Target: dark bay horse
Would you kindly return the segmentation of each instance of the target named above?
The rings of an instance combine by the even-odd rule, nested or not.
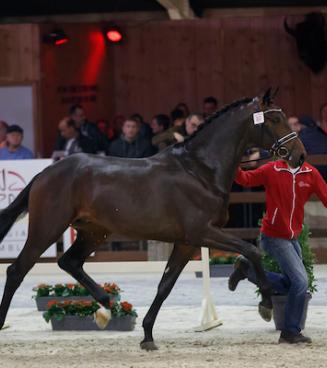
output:
[[[26,244],[16,260],[7,268],[7,278],[0,309],[0,328],[3,326],[12,297],[26,275],[44,251],[61,236],[70,224],[77,230],[77,237],[74,243],[58,261],[59,266],[87,288],[97,301],[108,308],[109,297],[83,269],[84,260],[114,233],[136,240],[151,239],[174,243],[174,247],[158,289],[155,299],[143,321],[145,337],[141,344],[142,349],[156,349],[152,335],[153,326],[162,303],[169,294],[181,272],[198,247],[205,246],[240,253],[253,262],[264,298],[269,302],[269,287],[260,260],[260,251],[253,245],[230,235],[222,230],[227,218],[229,194],[235,173],[245,149],[250,145],[273,150],[276,154],[289,161],[292,166],[298,166],[304,161],[305,149],[296,134],[290,131],[284,114],[281,109],[273,104],[270,89],[264,96],[237,101],[219,111],[207,119],[199,131],[182,143],[175,144],[156,155],[146,159],[127,159],[80,154],[73,155],[47,168],[33,179],[12,204],[0,212],[0,241],[3,239],[18,216],[25,211],[29,211],[29,229]]]

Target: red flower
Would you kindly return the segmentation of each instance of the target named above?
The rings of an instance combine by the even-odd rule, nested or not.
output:
[[[50,308],[54,305],[58,303],[57,302],[56,300],[50,300],[47,304],[47,308],[49,309]]]
[[[125,312],[131,312],[133,308],[133,305],[129,303],[126,301],[122,302],[120,304],[122,308]]]

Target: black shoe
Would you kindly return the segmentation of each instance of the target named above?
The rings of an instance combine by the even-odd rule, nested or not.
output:
[[[234,291],[237,287],[239,281],[246,279],[246,272],[249,267],[249,262],[246,258],[242,256],[238,256],[236,259],[234,266],[234,270],[232,274],[230,276],[228,282],[228,286],[229,290]]]
[[[304,343],[311,344],[312,342],[311,338],[305,336],[300,333],[293,333],[289,331],[282,331],[279,339],[279,343],[284,343],[293,344]]]
[[[270,322],[272,318],[272,308],[270,308],[266,306],[261,302],[258,305],[258,312],[259,314],[262,318],[264,320],[267,322]]]

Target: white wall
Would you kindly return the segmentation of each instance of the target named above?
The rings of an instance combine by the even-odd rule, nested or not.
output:
[[[33,101],[33,91],[32,86],[0,86],[0,120],[4,120],[10,125],[15,124],[20,125],[24,130],[24,138],[23,145],[29,148],[35,153],[34,130]]]

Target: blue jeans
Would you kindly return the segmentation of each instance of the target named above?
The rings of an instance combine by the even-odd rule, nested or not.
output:
[[[271,285],[273,290],[279,294],[287,295],[287,300],[285,308],[285,330],[297,333],[301,331],[300,324],[304,308],[306,294],[308,287],[308,281],[307,274],[302,261],[301,247],[296,239],[289,240],[285,239],[269,237],[262,233],[260,241],[260,247],[268,254],[277,261],[282,273],[277,273],[266,271],[266,276]],[[256,284],[256,276],[253,267],[249,267],[247,276],[248,280]]]

